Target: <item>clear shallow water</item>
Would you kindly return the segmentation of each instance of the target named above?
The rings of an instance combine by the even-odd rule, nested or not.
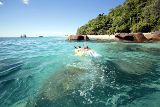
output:
[[[68,42],[63,38],[54,38],[23,38],[25,39],[17,38],[0,38],[0,107],[87,107],[85,106],[94,107],[141,107],[143,106],[148,107],[152,106],[155,107],[159,107],[160,103],[160,42],[152,43],[144,43],[140,44],[132,43],[104,42],[96,42],[92,41],[86,43],[98,53],[101,54],[101,57],[78,57],[74,55],[74,46],[79,45],[83,46],[84,42]]]

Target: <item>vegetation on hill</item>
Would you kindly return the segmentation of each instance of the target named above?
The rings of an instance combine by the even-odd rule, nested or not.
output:
[[[127,0],[122,4],[124,5],[120,5],[110,11],[108,15],[100,14],[95,18],[91,20],[86,24],[77,29],[77,34],[80,35],[87,35],[85,34],[94,35],[99,35],[110,34],[119,33],[126,32],[124,33],[135,32],[149,32],[153,31],[160,30],[160,0]]]

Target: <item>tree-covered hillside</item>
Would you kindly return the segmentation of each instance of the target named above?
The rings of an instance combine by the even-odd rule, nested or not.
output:
[[[113,9],[112,9],[108,15],[100,14],[94,19],[91,20],[86,24],[77,29],[77,34],[83,35],[90,34],[98,35],[109,34],[124,32],[128,33],[129,32],[149,32],[153,31],[160,30],[160,0],[127,0],[122,4],[124,5],[120,5]]]

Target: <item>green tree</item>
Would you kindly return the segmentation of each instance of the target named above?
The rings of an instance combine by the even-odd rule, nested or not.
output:
[[[112,34],[118,32],[135,32],[139,31],[144,32],[148,32],[158,30],[160,30],[160,0],[127,0],[122,4],[124,5],[120,5],[113,9],[111,9],[108,15],[100,14],[95,18],[91,20],[86,24],[81,27],[77,30],[77,34],[96,34],[100,35],[107,34]]]

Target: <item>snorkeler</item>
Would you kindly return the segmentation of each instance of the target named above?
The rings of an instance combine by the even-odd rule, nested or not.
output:
[[[74,46],[75,48],[75,52],[76,54],[83,51],[82,50],[82,49],[80,45],[76,46]]]
[[[83,48],[86,50],[92,50],[87,46]]]
[[[76,46],[78,47],[74,46],[76,50],[77,49],[81,48],[81,46],[80,45]]]
[[[79,46],[75,46],[74,45],[75,49],[74,51],[76,56],[87,56],[87,55],[95,57],[100,56],[99,54],[98,54],[93,50],[87,46],[86,46],[82,48],[80,47],[82,46],[77,45]]]

